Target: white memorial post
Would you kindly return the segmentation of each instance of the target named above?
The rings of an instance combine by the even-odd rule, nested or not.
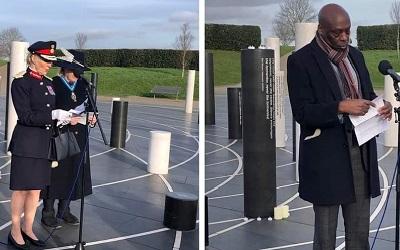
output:
[[[389,147],[397,147],[398,145],[398,125],[395,123],[394,114],[392,114],[393,116],[390,122],[389,123],[389,128],[388,130],[384,132],[384,146]],[[394,107],[397,102],[396,99],[394,95],[395,91],[393,83],[393,79],[388,75],[387,74],[384,78],[384,98],[385,100],[390,102]]]
[[[270,38],[265,39],[266,48],[274,50],[275,76],[275,117],[275,129],[276,143],[276,147],[285,147],[285,127],[284,104],[284,95],[283,78],[282,74],[280,70],[280,42],[279,38],[272,37]]]
[[[195,75],[196,71],[194,70],[188,70],[187,83],[186,93],[185,112],[188,113],[192,113],[193,107],[193,99],[195,83]]]
[[[149,148],[148,159],[148,172],[155,174],[168,174],[169,158],[170,153],[170,149],[171,133],[166,131],[150,131],[151,135]]]
[[[30,44],[26,42],[22,42],[14,41],[11,43],[10,66],[10,72],[9,79],[10,83],[9,94],[8,111],[7,130],[7,143],[6,152],[9,146],[12,135],[18,119],[13,103],[11,94],[11,90],[12,82],[16,74],[26,71],[27,67],[27,57],[28,53],[27,49]]]
[[[318,27],[318,23],[296,23],[295,26],[295,51],[299,50],[300,49],[306,45],[310,43],[315,36]],[[298,165],[299,153],[300,131],[300,126],[297,122],[296,125],[296,176],[296,180],[299,181]]]

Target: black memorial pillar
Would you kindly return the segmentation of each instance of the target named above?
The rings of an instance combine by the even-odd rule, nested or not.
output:
[[[274,102],[274,83],[275,79],[274,64],[274,51],[267,49],[244,49],[241,53],[242,96],[243,124],[243,149],[244,181],[244,215],[251,218],[264,217],[268,217],[273,216],[273,211],[276,204],[276,158],[275,135]]]
[[[242,127],[241,106],[241,88],[227,88],[228,110],[228,138],[231,139],[242,139]]]
[[[215,125],[215,106],[214,85],[214,73],[213,54],[211,53],[206,53],[205,60],[205,114],[205,125]]]

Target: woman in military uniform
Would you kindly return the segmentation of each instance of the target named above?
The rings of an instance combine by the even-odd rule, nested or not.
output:
[[[81,150],[81,153],[70,157],[60,161],[57,168],[52,169],[51,178],[51,185],[44,190],[41,195],[44,200],[44,206],[42,212],[42,223],[49,227],[56,228],[61,227],[57,219],[61,219],[66,223],[72,225],[78,225],[79,221],[77,217],[71,213],[70,206],[70,201],[80,199],[81,197],[81,174],[76,181],[78,172],[82,173],[82,168],[85,168],[85,179],[84,196],[88,195],[92,193],[92,189],[90,169],[90,160],[88,152],[86,150],[86,165],[80,167],[81,159],[84,165],[82,158],[86,143],[86,130],[85,121],[74,126],[71,124],[62,128],[61,132],[68,130],[74,133]],[[84,53],[74,50],[63,52],[67,54],[65,60],[58,60],[55,65],[61,67],[59,76],[53,77],[53,84],[56,95],[56,108],[66,110],[74,109],[83,103],[87,100],[86,88],[88,84],[86,80],[80,76],[85,72],[90,69],[84,66]],[[58,198],[58,205],[57,216],[55,216],[54,202]],[[89,120],[93,125],[95,121],[95,116],[90,116]],[[86,114],[82,116],[86,119]]]
[[[51,163],[48,157],[50,139],[52,131],[52,126],[53,120],[57,119],[67,121],[71,120],[71,114],[64,110],[53,110],[55,106],[55,94],[51,79],[45,76],[56,59],[54,52],[57,43],[53,41],[46,42],[40,41],[33,44],[29,47],[28,63],[29,67],[26,72],[19,75],[13,80],[11,88],[12,99],[18,118],[17,124],[13,132],[9,149],[12,154],[11,160],[10,189],[13,190],[11,200],[11,211],[12,223],[11,230],[8,236],[8,241],[19,249],[28,249],[30,243],[39,246],[44,246],[45,242],[39,240],[33,232],[32,228],[39,199],[40,191],[50,184]],[[24,214],[24,222],[21,227],[21,217],[23,212]]]

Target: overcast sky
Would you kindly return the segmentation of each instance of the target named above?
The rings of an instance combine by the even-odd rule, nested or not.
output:
[[[3,0],[0,9],[0,30],[10,27],[17,27],[21,32],[28,42],[32,43],[38,40],[56,40],[59,47],[74,48],[74,38],[77,31],[88,35],[87,48],[173,48],[176,37],[180,31],[180,27],[184,22],[189,22],[194,39],[192,47],[198,49],[198,0],[55,0],[37,0],[33,1],[19,0]]]
[[[0,10],[0,30],[9,27],[17,27],[29,43],[39,40],[56,40],[59,47],[74,48],[74,37],[77,32],[82,32],[88,35],[87,48],[172,48],[181,25],[185,22],[189,22],[194,37],[193,48],[198,49],[198,0],[60,0],[56,1],[44,0],[31,1],[21,0],[3,0]],[[244,24],[261,26],[263,37],[273,36],[271,28],[271,21],[279,9],[279,0],[205,0],[206,8],[206,22],[211,23]],[[352,19],[352,38],[355,39],[355,28],[359,25],[387,24],[391,22],[389,14],[390,6],[393,0],[340,0],[336,1],[312,0],[317,11],[324,5],[330,2],[334,2],[343,6],[349,13]]]
[[[271,24],[274,17],[279,10],[279,6],[280,0],[205,0],[206,4],[206,16],[205,18],[207,23],[243,24],[252,25],[257,25],[261,26],[262,32],[262,37],[265,38],[273,35]],[[385,24],[391,23],[390,15],[390,11],[392,0],[333,0],[329,1],[323,0],[312,0],[314,8],[318,11],[324,5],[330,3],[337,3],[346,9],[351,17],[352,25],[352,37],[354,41],[356,37],[356,28],[357,26]]]

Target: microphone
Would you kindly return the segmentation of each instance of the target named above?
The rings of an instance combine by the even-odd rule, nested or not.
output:
[[[389,61],[385,60],[381,60],[383,61],[380,61],[378,68],[381,74],[385,75],[389,75],[393,80],[395,82],[400,82],[400,75],[399,75],[394,71],[392,66]]]

